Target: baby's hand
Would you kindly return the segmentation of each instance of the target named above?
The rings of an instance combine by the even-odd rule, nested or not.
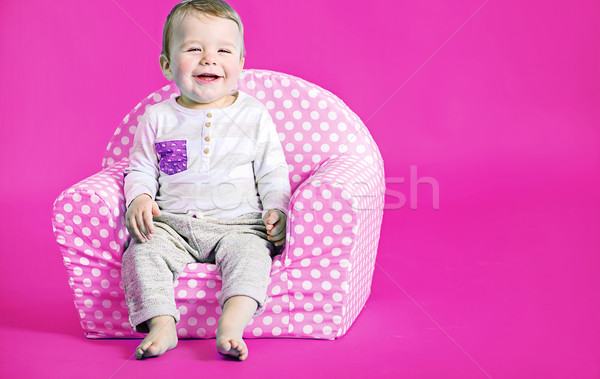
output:
[[[286,221],[287,219],[284,213],[276,209],[272,209],[265,214],[264,221],[267,230],[268,236],[268,240],[274,242],[275,246],[281,246],[285,244],[286,230]]]
[[[160,216],[160,210],[157,203],[147,194],[143,194],[136,197],[130,204],[126,214],[126,226],[130,234],[140,242],[145,242],[151,239],[154,231],[152,216]]]

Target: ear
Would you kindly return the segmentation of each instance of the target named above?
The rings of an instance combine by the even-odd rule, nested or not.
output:
[[[173,79],[173,75],[171,70],[170,69],[170,63],[167,57],[163,54],[161,54],[159,59],[161,68],[164,76],[170,81],[174,80]]]
[[[242,71],[244,66],[245,60],[244,56],[243,58],[242,56],[240,63],[240,72]]]

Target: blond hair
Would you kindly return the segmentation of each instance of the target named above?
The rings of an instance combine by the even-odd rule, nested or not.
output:
[[[244,37],[243,30],[243,25],[239,16],[235,10],[228,4],[224,1],[220,0],[184,0],[177,4],[168,15],[164,25],[163,31],[162,54],[168,59],[170,59],[170,45],[173,33],[173,28],[176,21],[180,21],[186,16],[194,13],[198,13],[226,19],[234,21],[238,27],[241,38],[240,62],[245,55]]]

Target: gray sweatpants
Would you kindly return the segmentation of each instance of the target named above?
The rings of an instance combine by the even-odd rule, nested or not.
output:
[[[210,217],[196,218],[186,215],[173,214],[162,212],[161,216],[153,217],[155,232],[152,239],[142,244],[133,239],[123,255],[122,274],[126,300],[129,313],[129,321],[136,331],[144,333],[149,332],[145,321],[160,315],[172,315],[177,322],[181,319],[174,300],[174,283],[188,263],[197,262],[215,263],[222,278],[222,290],[218,300],[221,308],[229,297],[243,295],[256,299],[258,306],[255,316],[263,312],[267,296],[267,289],[271,266],[271,254],[275,246],[267,240],[267,233],[260,213],[249,213],[233,219],[220,220]]]

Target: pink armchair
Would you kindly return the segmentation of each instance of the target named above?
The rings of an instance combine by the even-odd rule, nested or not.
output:
[[[289,167],[292,189],[287,230],[287,245],[273,261],[266,310],[247,327],[244,337],[295,337],[331,339],[344,335],[356,318],[369,296],[382,218],[385,188],[383,162],[377,147],[361,120],[335,95],[307,81],[285,74],[263,70],[243,70],[237,87],[260,100],[267,106],[276,124]],[[63,191],[54,203],[53,229],[61,251],[83,330],[87,338],[143,338],[129,326],[121,276],[121,257],[129,238],[124,222],[123,172],[138,120],[147,106],[178,94],[176,86],[168,85],[145,98],[125,117],[108,146],[101,171]],[[182,318],[177,327],[179,338],[214,338],[221,309],[216,301],[221,279],[214,264],[191,263],[176,282],[174,292]]]

